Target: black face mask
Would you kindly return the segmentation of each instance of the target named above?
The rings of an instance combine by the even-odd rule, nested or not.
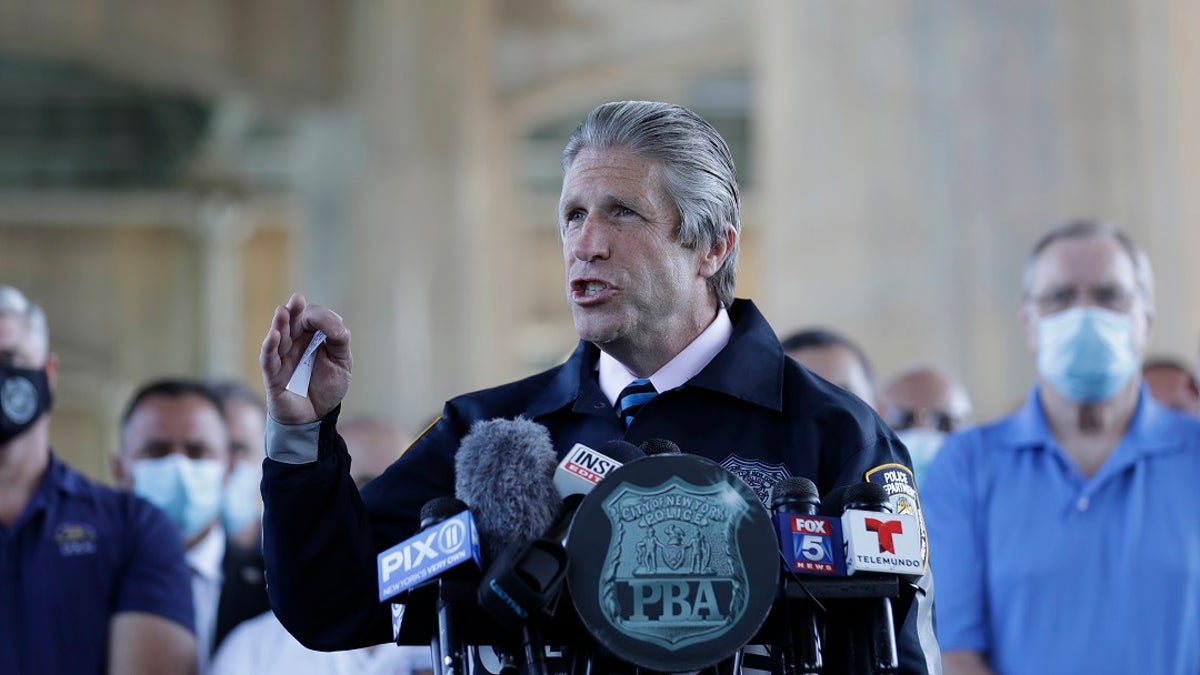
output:
[[[8,365],[0,365],[0,445],[4,445],[22,434],[50,409],[52,400],[48,379],[45,370],[16,368]]]

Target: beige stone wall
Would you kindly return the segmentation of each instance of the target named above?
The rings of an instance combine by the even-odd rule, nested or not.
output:
[[[1024,395],[1033,378],[1033,366],[1016,321],[1020,272],[1026,252],[1044,230],[1068,219],[1089,215],[1114,220],[1146,248],[1158,273],[1160,315],[1154,349],[1195,358],[1200,325],[1194,299],[1200,288],[1197,198],[1190,185],[1197,172],[1200,82],[1192,74],[1200,16],[1193,2],[956,3],[874,2],[803,3],[770,0],[760,3],[758,55],[763,145],[765,260],[772,278],[760,297],[778,327],[818,322],[843,328],[860,340],[885,373],[910,360],[935,359],[964,375],[982,417],[1000,415]]]
[[[756,93],[757,184],[745,192],[743,250],[738,295],[755,297],[780,332],[815,323],[841,328],[863,342],[884,375],[915,359],[938,359],[965,377],[983,418],[1001,414],[1024,395],[1033,374],[1016,322],[1017,282],[1025,250],[1044,229],[1066,218],[1093,214],[1114,219],[1146,246],[1158,272],[1160,309],[1154,348],[1195,358],[1200,326],[1194,298],[1200,295],[1200,196],[1191,188],[1200,178],[1200,8],[1184,0],[1094,0],[1054,3],[872,1],[724,3],[616,2],[622,12],[642,12],[647,19],[631,27],[607,1],[429,2],[64,1],[0,3],[0,49],[79,61],[133,81],[187,89],[218,102],[236,98],[293,133],[295,181],[279,195],[248,194],[230,219],[203,212],[199,191],[96,200],[93,196],[0,195],[0,277],[25,287],[47,307],[64,368],[54,429],[55,446],[94,475],[108,474],[100,452],[115,448],[115,417],[136,381],[164,373],[237,375],[257,384],[257,351],[272,310],[295,289],[336,308],[352,325],[357,369],[348,408],[417,427],[454,394],[524,376],[570,352],[575,340],[564,298],[553,195],[531,193],[520,181],[521,137],[537,126],[615,98],[684,99],[691,77],[720,72],[749,73]]]

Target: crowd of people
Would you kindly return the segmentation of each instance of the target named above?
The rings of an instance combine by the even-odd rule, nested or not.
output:
[[[1193,370],[1179,360],[1146,357],[1156,311],[1150,260],[1125,233],[1103,222],[1079,221],[1051,229],[1031,249],[1019,287],[1022,324],[1038,373],[1022,406],[999,420],[976,423],[968,390],[942,364],[922,362],[901,369],[878,386],[865,350],[834,329],[812,327],[780,339],[750,300],[733,298],[741,229],[737,180],[728,147],[709,124],[684,107],[650,102],[616,102],[592,110],[567,142],[559,214],[568,301],[580,341],[567,363],[524,380],[454,398],[419,439],[376,419],[338,420],[353,368],[349,329],[337,313],[294,295],[276,311],[261,354],[265,397],[241,383],[172,377],[144,383],[131,398],[122,417],[113,489],[91,481],[61,461],[49,446],[49,418],[58,371],[44,312],[17,288],[0,285],[0,662],[20,673],[408,673],[430,668],[428,649],[391,647],[390,609],[376,600],[375,555],[415,532],[424,502],[454,492],[454,459],[460,441],[475,421],[523,416],[546,426],[559,456],[573,445],[668,438],[757,485],[792,476],[810,477],[821,492],[876,478],[881,467],[899,467],[888,479],[918,488],[928,539],[928,572],[905,588],[907,613],[896,621],[901,673],[1200,673],[1200,499],[1190,482],[1200,476],[1200,395]],[[289,391],[288,383],[317,331],[323,333],[306,393]]]

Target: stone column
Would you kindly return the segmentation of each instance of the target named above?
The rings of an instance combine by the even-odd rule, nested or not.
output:
[[[759,3],[756,67],[761,95],[759,124],[762,156],[764,249],[770,273],[761,304],[779,329],[810,323],[833,325],[860,340],[885,372],[913,360],[937,360],[964,376],[984,417],[1008,411],[1026,392],[1035,372],[1016,319],[1025,251],[1049,228],[1072,218],[1095,216],[1117,221],[1149,250],[1171,305],[1159,326],[1159,344],[1195,344],[1200,319],[1181,305],[1198,290],[1195,268],[1200,201],[1186,179],[1200,175],[1200,81],[1192,76],[1200,18],[1194,4],[1171,0],[989,3],[848,0],[834,3],[763,0]]]
[[[347,110],[348,137],[360,139],[362,152],[341,204],[335,190],[319,197],[324,209],[310,209],[298,283],[313,301],[329,305],[344,316],[352,332],[355,363],[354,383],[346,402],[346,415],[369,414],[392,418],[414,431],[439,412],[444,399],[488,382],[492,360],[493,314],[501,285],[490,272],[493,241],[503,235],[489,218],[487,170],[490,144],[488,72],[491,19],[489,4],[458,0],[435,3],[407,0],[392,2],[358,2],[353,5],[349,40]]]

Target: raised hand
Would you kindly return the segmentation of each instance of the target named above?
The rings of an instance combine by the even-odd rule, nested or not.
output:
[[[323,306],[307,303],[302,294],[294,293],[285,305],[276,308],[270,328],[263,342],[260,358],[268,411],[272,418],[283,424],[300,424],[314,421],[323,417],[336,407],[347,393],[351,381],[352,359],[350,348],[350,333],[340,316]],[[324,332],[326,339],[316,352],[306,397],[287,390],[287,385],[317,330]]]

